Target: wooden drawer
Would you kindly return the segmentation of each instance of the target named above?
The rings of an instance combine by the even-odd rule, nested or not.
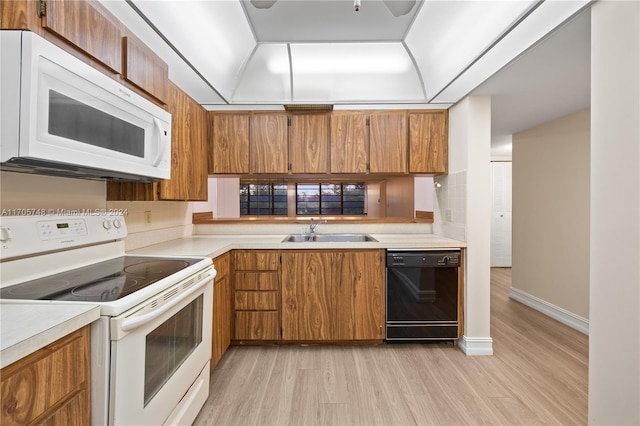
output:
[[[215,280],[221,279],[228,275],[230,271],[230,265],[231,257],[230,253],[226,253],[213,259],[214,267],[217,272]]]
[[[234,338],[237,340],[277,340],[280,338],[279,327],[279,312],[275,311],[237,311],[235,314],[235,331]]]
[[[278,272],[235,272],[234,290],[278,290],[279,284],[279,276]]]
[[[277,302],[277,292],[272,291],[268,292],[262,291],[235,291],[235,310],[262,310],[269,311],[278,309]]]
[[[279,269],[279,251],[239,250],[234,251],[235,271],[241,271],[271,270],[276,271]]]

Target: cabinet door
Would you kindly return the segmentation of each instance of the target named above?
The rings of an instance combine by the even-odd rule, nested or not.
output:
[[[90,424],[90,327],[88,325],[15,362],[2,369],[0,382],[2,406],[0,413],[0,422],[3,426],[33,424],[50,424],[83,425]]]
[[[84,0],[46,0],[46,14],[42,18],[42,26],[50,32],[74,45],[116,73],[122,73],[122,48],[120,24],[95,2]]]
[[[389,112],[376,112],[371,114],[370,119],[370,173],[407,173],[407,117],[405,111],[391,111]]]
[[[409,113],[409,173],[447,174],[448,169],[448,115],[446,110],[432,110],[434,111],[416,112]]]
[[[127,80],[157,99],[162,103],[166,103],[168,99],[168,65],[146,45],[134,36],[130,34],[123,38],[123,77]]]
[[[161,181],[159,198],[165,200],[198,201],[206,201],[207,197],[206,129],[206,111],[196,102],[174,84],[170,84],[169,101],[169,110],[172,115],[172,152],[171,179]]]
[[[293,114],[291,118],[291,169],[292,173],[329,173],[329,114]]]
[[[383,251],[377,251],[344,252],[340,266],[341,275],[340,282],[349,283],[347,287],[351,290],[352,310],[353,333],[350,339],[359,340],[378,340],[383,339],[384,313],[384,272]]]
[[[282,339],[287,340],[320,341],[333,339],[332,334],[331,302],[334,300],[330,286],[331,281],[330,277],[332,256],[332,252],[296,252],[284,251],[282,255]]]
[[[249,174],[249,133],[250,115],[246,113],[223,114],[217,113],[210,113],[210,117],[212,121],[212,133],[210,143],[209,174]]]
[[[227,253],[214,259],[214,266],[217,272],[214,283],[214,287],[212,337],[212,351],[211,368],[214,368],[230,345],[231,337],[232,307],[232,301],[230,271],[230,253]]]
[[[278,174],[287,173],[288,165],[288,146],[287,115],[284,113],[254,113],[251,117],[250,157],[251,163],[251,172],[261,174]]]
[[[278,311],[235,311],[235,318],[234,339],[239,340],[279,340],[280,336],[279,329],[279,315]]]
[[[331,151],[331,173],[367,173],[368,158],[368,141],[367,116],[365,113],[333,112],[331,116],[331,137],[330,141]]]

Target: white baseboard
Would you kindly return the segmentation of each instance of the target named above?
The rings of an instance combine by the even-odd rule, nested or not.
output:
[[[493,355],[493,351],[492,344],[493,341],[491,337],[486,337],[482,338],[462,336],[462,338],[458,342],[458,346],[466,355],[475,356],[480,356]]]
[[[584,334],[589,335],[589,320],[574,314],[568,311],[518,289],[511,288],[510,293],[510,298],[534,309]]]

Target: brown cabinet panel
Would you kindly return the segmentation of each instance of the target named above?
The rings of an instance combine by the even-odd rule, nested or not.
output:
[[[277,292],[273,291],[235,291],[235,307],[236,311],[243,310],[278,310],[277,299]]]
[[[214,174],[249,174],[249,143],[250,113],[209,113],[212,124],[212,133],[210,141],[209,173]]]
[[[234,339],[239,340],[279,340],[280,336],[279,321],[279,312],[275,311],[235,311],[235,324]]]
[[[236,271],[234,285],[235,290],[277,290],[279,286],[278,272],[270,272],[237,271]]]
[[[24,0],[23,1],[13,0],[2,0],[0,3],[0,29],[27,29],[36,30],[40,25],[40,20],[37,15],[37,2]]]
[[[343,112],[333,112],[331,115],[331,136],[330,140],[331,152],[331,173],[366,173],[368,160],[368,143],[367,114],[363,113]]]
[[[375,112],[370,115],[370,173],[407,173],[407,118],[406,111],[392,111],[388,112]]]
[[[168,65],[146,45],[134,36],[130,34],[123,38],[123,74],[124,78],[157,99],[164,104],[168,101]]]
[[[46,0],[46,13],[42,20],[42,26],[52,33],[74,45],[116,73],[122,73],[122,62],[121,25],[95,2],[84,0]]]
[[[231,341],[232,319],[232,294],[231,279],[228,268],[231,256],[229,252],[214,259],[214,265],[217,271],[214,283],[213,313],[212,336],[212,351],[211,368],[214,368],[222,357],[229,346]]]
[[[284,113],[254,113],[251,117],[250,136],[250,150],[251,172],[260,174],[269,173],[267,174],[287,173],[289,159],[288,148],[287,115]]]
[[[329,114],[295,114],[291,116],[291,169],[292,173],[329,173]]]
[[[350,252],[344,259],[342,266],[342,277],[351,281],[353,285],[353,340],[369,340],[384,339],[383,329],[384,325],[384,251],[367,251],[365,252]]]
[[[409,173],[417,173],[447,174],[448,169],[448,114],[447,110],[431,110],[433,111],[415,112],[409,113]]]
[[[333,339],[332,328],[332,310],[331,303],[333,299],[331,284],[331,252],[298,252],[284,251],[282,255],[282,339],[287,340],[320,341]]]
[[[6,367],[1,372],[1,404],[0,423],[4,426],[34,423],[85,425],[90,423],[90,325],[85,327]]]
[[[206,111],[194,100],[172,83],[169,86],[169,111],[172,115],[172,154],[171,179],[160,182],[160,199],[167,200],[188,201],[207,201],[207,179],[206,134],[207,130],[206,121]]]
[[[382,340],[384,320],[384,278],[383,251],[379,250],[347,251],[324,251],[282,252],[282,339],[287,340],[317,341],[328,340]]]
[[[276,270],[279,270],[279,251],[273,251],[245,250],[234,250],[234,267],[236,271]]]

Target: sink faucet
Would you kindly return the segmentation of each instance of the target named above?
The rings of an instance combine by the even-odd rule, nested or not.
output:
[[[310,233],[309,231],[310,236],[313,236],[315,233],[316,228],[322,223],[327,223],[327,220],[323,220],[316,223],[314,223],[314,219],[312,218],[310,218],[310,223],[309,227]]]

